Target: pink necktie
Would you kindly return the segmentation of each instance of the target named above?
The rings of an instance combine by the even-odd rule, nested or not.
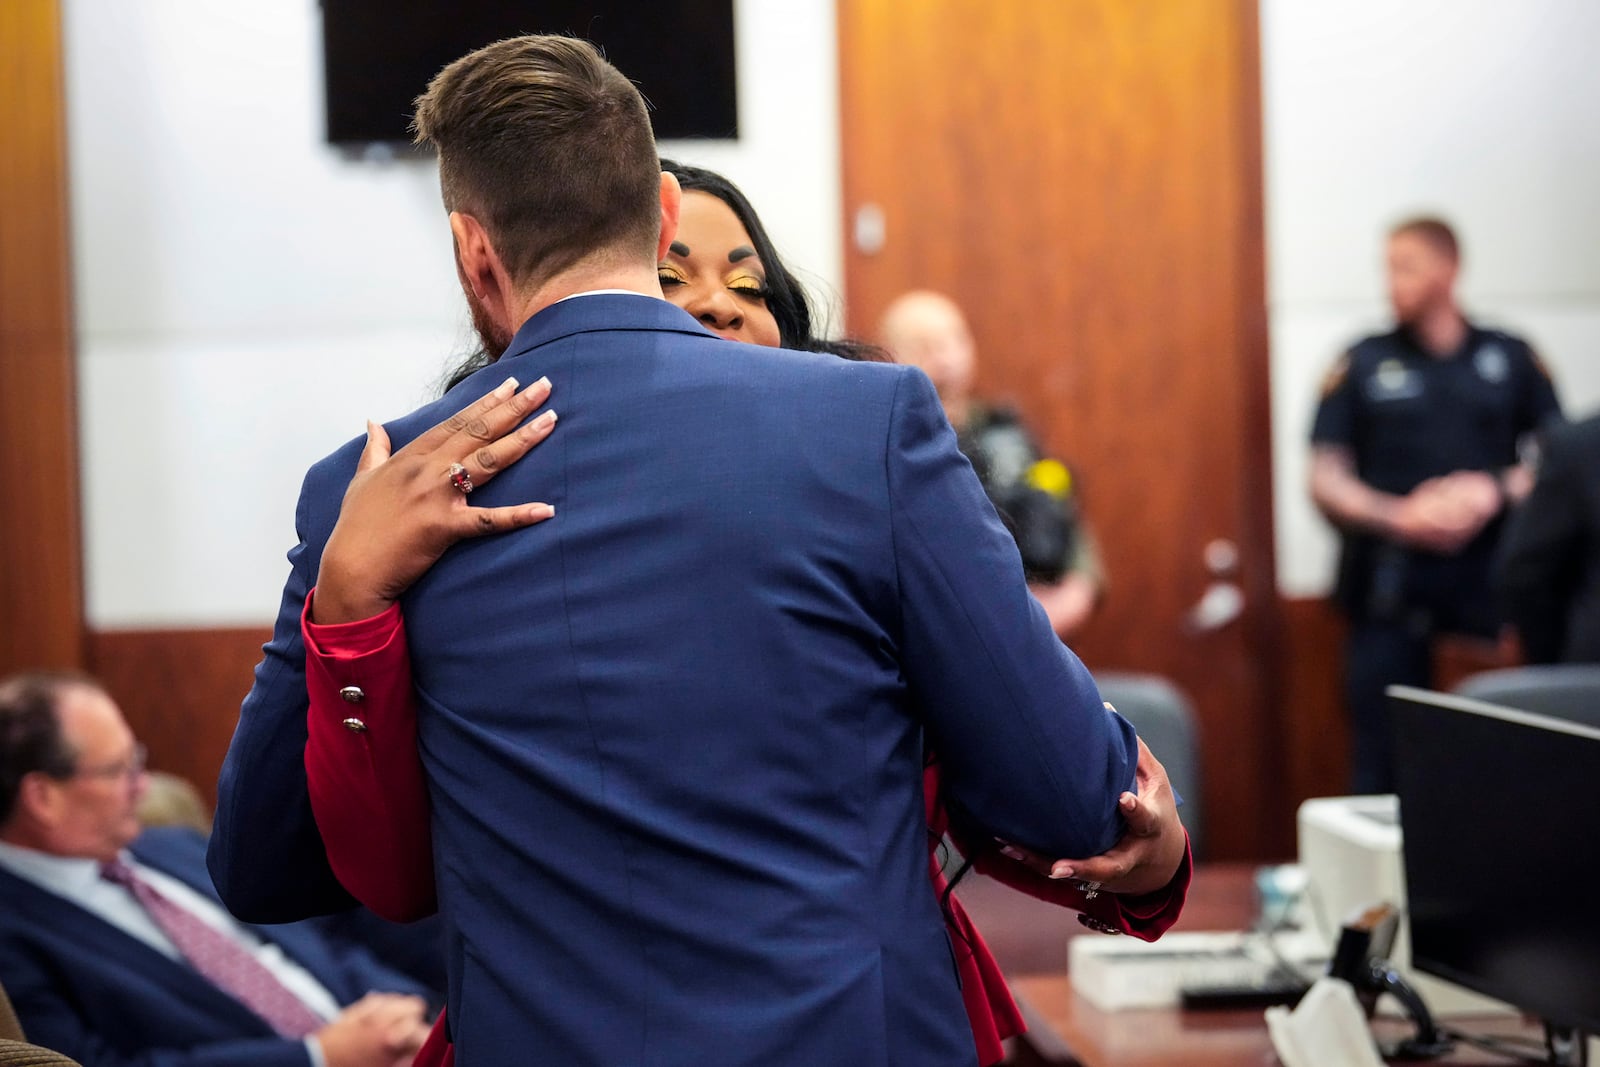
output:
[[[262,1018],[285,1038],[303,1038],[320,1028],[324,1023],[243,945],[161,894],[120,860],[104,866],[101,875],[108,881],[126,888],[199,973]]]

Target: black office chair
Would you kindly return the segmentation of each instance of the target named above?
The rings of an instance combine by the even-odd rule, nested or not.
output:
[[[1579,723],[1600,728],[1600,665],[1560,664],[1522,667],[1482,672],[1467,677],[1454,689],[1457,695]]]
[[[1167,679],[1153,674],[1113,671],[1103,671],[1094,675],[1102,697],[1130,722],[1165,768],[1174,788],[1183,799],[1180,815],[1189,834],[1193,853],[1197,860],[1202,856],[1203,830],[1202,780],[1199,745],[1195,716],[1190,700]]]

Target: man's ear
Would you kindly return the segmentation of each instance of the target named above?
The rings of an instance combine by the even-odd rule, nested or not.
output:
[[[57,822],[63,794],[58,782],[41,771],[34,771],[24,776],[19,786],[14,808],[13,816],[22,816],[38,824],[52,826]]]
[[[658,262],[666,258],[668,248],[677,235],[681,209],[682,191],[676,176],[664,171],[661,175],[660,190],[660,218],[661,224],[656,258]]]
[[[507,304],[512,290],[509,276],[483,224],[472,215],[457,211],[449,213],[449,221],[455,247],[457,267],[463,285],[480,301],[493,308]]]

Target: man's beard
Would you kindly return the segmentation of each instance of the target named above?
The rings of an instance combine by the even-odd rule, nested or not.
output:
[[[495,323],[482,303],[468,288],[465,293],[469,308],[474,329],[479,338],[488,363],[496,362],[510,345],[512,334]]]
[[[464,286],[473,326],[479,340],[478,347],[459,361],[454,367],[447,371],[442,380],[441,392],[447,392],[458,384],[478,371],[497,362],[509,346],[512,337],[508,332],[497,327],[479,300]]]

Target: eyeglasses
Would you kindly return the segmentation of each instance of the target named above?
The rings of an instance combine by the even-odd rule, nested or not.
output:
[[[72,778],[126,779],[130,781],[139,778],[146,770],[148,753],[144,744],[136,744],[127,758],[111,763],[93,767],[80,767],[61,777]]]

